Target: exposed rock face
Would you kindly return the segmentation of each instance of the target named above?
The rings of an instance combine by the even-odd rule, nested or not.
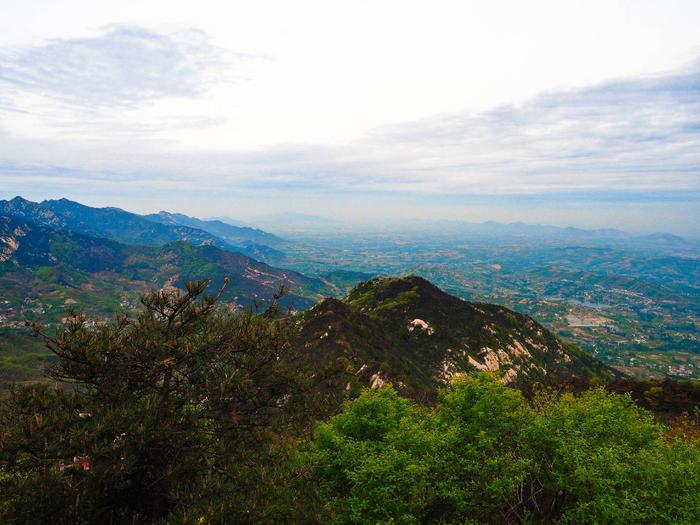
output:
[[[386,381],[381,377],[380,373],[374,373],[370,379],[370,385],[369,383],[370,388],[375,389],[376,389],[380,388],[386,384]]]
[[[0,236],[0,262],[3,262],[9,260],[13,253],[16,252],[19,247],[19,242],[17,238],[8,236],[4,237]]]
[[[430,335],[434,334],[434,329],[426,322],[421,319],[413,319],[408,325],[408,331],[413,332],[417,328]]]
[[[326,299],[301,316],[297,342],[315,359],[326,362],[341,358],[351,363],[354,387],[369,386],[376,388],[389,381],[405,394],[420,398],[430,394],[457,375],[476,369],[500,374],[505,383],[520,384],[538,380],[550,375],[562,379],[579,376],[612,376],[616,373],[593,358],[564,343],[532,319],[496,305],[480,303],[469,303],[447,294],[421,277],[375,279],[356,286],[344,300]]]

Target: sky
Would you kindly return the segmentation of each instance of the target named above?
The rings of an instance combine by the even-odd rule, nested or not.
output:
[[[593,228],[614,227],[636,232],[663,231],[696,236],[700,223],[700,1],[439,1],[283,1],[229,2],[0,0],[0,199],[20,195],[33,200],[66,197],[97,206],[116,205],[135,212],[172,211],[253,221],[259,216],[286,211],[307,213],[360,223],[430,219],[519,221]]]

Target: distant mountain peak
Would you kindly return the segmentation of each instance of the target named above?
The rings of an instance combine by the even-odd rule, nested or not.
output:
[[[637,238],[641,240],[652,241],[675,242],[684,242],[685,240],[683,237],[665,232],[656,232],[649,234],[640,236]]]
[[[164,224],[179,225],[199,229],[238,245],[244,245],[248,243],[254,243],[262,246],[267,245],[273,245],[281,243],[282,239],[272,234],[259,229],[245,226],[235,226],[216,219],[210,220],[205,220],[179,213],[174,213],[163,210],[157,213],[143,216],[149,220]]]
[[[188,240],[194,244],[216,244],[225,249],[227,245],[225,242],[206,232],[195,228],[158,224],[138,215],[115,207],[95,208],[64,198],[44,201],[37,203],[21,199],[9,201],[0,201],[0,214],[12,215],[26,221],[57,230],[67,230],[80,234],[109,239],[129,244],[158,245],[180,239]]]

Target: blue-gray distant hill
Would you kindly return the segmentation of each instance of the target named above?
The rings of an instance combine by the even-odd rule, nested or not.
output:
[[[244,226],[235,226],[217,219],[208,220],[204,220],[177,213],[171,213],[166,211],[162,211],[158,213],[143,216],[152,221],[167,225],[182,226],[199,229],[236,244],[245,245],[250,243],[255,244],[263,244],[271,246],[280,245],[283,241],[280,237],[256,228]]]
[[[302,213],[292,212],[282,212],[273,214],[264,215],[256,218],[255,222],[265,228],[272,230],[284,232],[302,233],[306,232],[311,233],[324,233],[352,229],[352,227],[338,220],[332,218]]]
[[[685,243],[686,239],[680,236],[668,233],[662,232],[657,232],[637,237],[638,240],[643,241],[670,243],[674,244],[677,243]]]

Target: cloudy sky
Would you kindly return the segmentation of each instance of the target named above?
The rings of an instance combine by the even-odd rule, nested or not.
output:
[[[694,1],[395,1],[283,1],[229,2],[0,0],[0,199],[20,194],[34,200],[66,196],[92,205],[116,205],[138,212],[166,209],[204,216],[225,215],[242,220],[277,211],[294,211],[358,221],[435,218],[515,221],[693,234],[700,229],[700,2]]]

